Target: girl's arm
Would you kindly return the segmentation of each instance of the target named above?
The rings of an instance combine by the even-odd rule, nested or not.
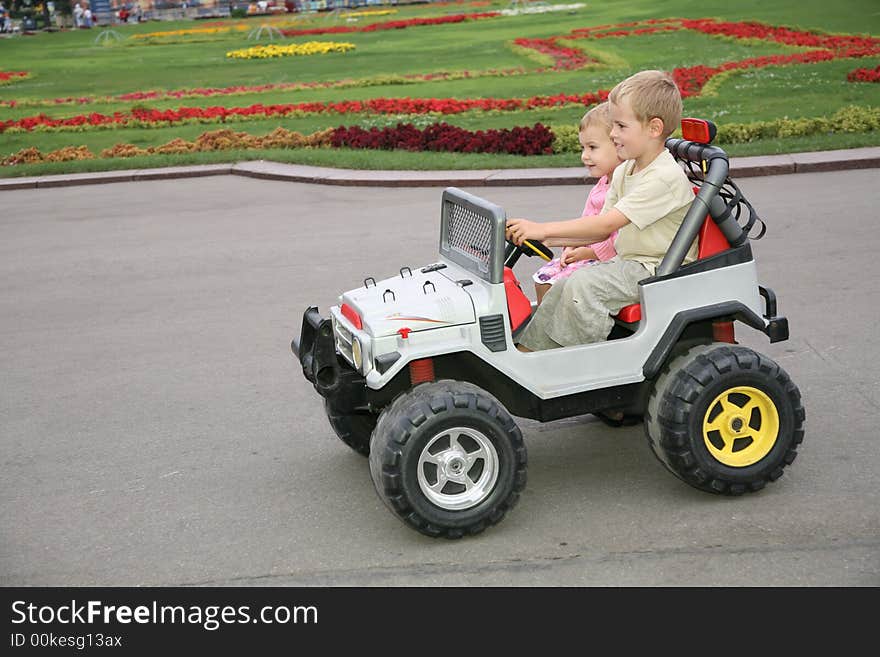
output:
[[[543,223],[530,221],[526,219],[508,219],[507,224],[506,237],[518,245],[527,239],[533,239],[544,242],[550,239],[569,239],[578,240],[578,244],[589,244],[607,239],[612,233],[626,225],[629,221],[624,214],[614,207],[602,214],[563,221],[547,222]]]
[[[581,260],[597,260],[597,253],[590,246],[581,246],[564,250],[564,251],[560,259],[563,265],[568,265]]]

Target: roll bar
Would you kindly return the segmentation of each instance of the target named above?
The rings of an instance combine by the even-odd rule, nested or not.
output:
[[[656,272],[658,276],[666,275],[678,270],[692,244],[697,237],[707,214],[711,216],[732,247],[740,246],[748,241],[748,230],[755,221],[751,219],[745,230],[737,221],[731,207],[720,194],[726,182],[735,192],[732,197],[733,207],[745,200],[739,191],[728,178],[729,162],[727,154],[718,147],[677,138],[671,138],[666,140],[666,147],[677,160],[700,165],[703,173],[699,190],[666,254]]]

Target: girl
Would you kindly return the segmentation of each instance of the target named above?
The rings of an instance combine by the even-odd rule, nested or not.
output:
[[[588,195],[582,216],[593,216],[601,213],[613,171],[621,162],[610,136],[612,126],[609,102],[604,102],[589,110],[579,122],[579,140],[583,149],[581,159],[591,175],[599,179]],[[614,240],[617,235],[616,231],[604,241],[588,245],[570,245],[570,241],[549,239],[544,242],[548,247],[564,246],[561,256],[541,267],[533,276],[538,304],[554,283],[567,277],[581,267],[592,265],[597,261],[607,261],[615,256]]]

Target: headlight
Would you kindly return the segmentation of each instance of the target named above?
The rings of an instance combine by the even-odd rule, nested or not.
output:
[[[356,337],[353,337],[352,342],[352,358],[354,366],[358,371],[362,370],[363,360],[362,350],[360,342]]]

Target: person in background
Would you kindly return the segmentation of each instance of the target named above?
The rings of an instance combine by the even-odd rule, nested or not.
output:
[[[83,27],[83,17],[84,11],[82,7],[78,1],[74,6],[73,10],[73,14],[74,24],[75,28],[79,28]]]

